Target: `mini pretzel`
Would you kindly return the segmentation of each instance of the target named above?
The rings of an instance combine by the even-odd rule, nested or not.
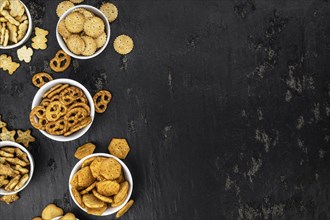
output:
[[[67,112],[65,116],[64,115],[64,120],[68,122],[68,127],[71,127],[77,124],[89,115],[87,111],[83,108],[74,108]]]
[[[51,100],[47,98],[45,98],[41,101],[40,105],[45,107],[45,108],[50,104]]]
[[[60,120],[52,122],[49,122],[46,126],[46,132],[53,135],[62,135],[66,132],[67,128],[67,121],[63,120],[65,119],[60,119]]]
[[[42,98],[46,98],[50,93],[62,86],[62,84],[58,84],[54,86],[49,90],[42,95]]]
[[[32,126],[38,129],[44,130],[45,129],[45,125],[47,122],[47,120],[45,118],[45,111],[46,111],[44,106],[36,106],[30,113],[29,119]],[[37,120],[36,122],[35,118],[36,116]]]
[[[75,103],[71,105],[68,109],[68,112],[72,109],[80,107],[86,110],[88,115],[90,114],[90,108],[87,104],[79,102],[77,103]]]
[[[67,88],[63,90],[60,94],[60,101],[65,105],[69,105],[71,104],[78,99],[83,96],[84,92],[83,94],[82,90],[76,87],[72,86],[72,87]]]
[[[56,72],[62,72],[68,68],[71,62],[71,57],[62,50],[59,50],[56,54],[54,58],[50,61],[50,68]]]
[[[62,85],[58,88],[50,92],[47,96],[47,98],[51,98],[56,95],[57,95],[66,88],[69,87],[69,84],[66,84]]]
[[[106,90],[101,90],[94,95],[93,99],[95,107],[95,111],[98,113],[102,113],[106,111],[107,107],[107,106],[110,102],[112,98],[112,96],[110,92]]]
[[[82,121],[75,125],[68,131],[64,133],[64,136],[68,136],[77,131],[85,127],[91,123],[92,121],[92,120],[90,116],[87,117],[82,120]]]
[[[83,96],[78,98],[79,99],[75,100],[74,104],[75,103],[81,103],[88,104],[88,102],[87,98],[83,93]]]
[[[39,88],[41,87],[48,82],[54,79],[48,74],[44,72],[40,72],[40,73],[35,74],[32,79],[32,83],[37,87]]]
[[[49,121],[56,121],[62,116],[66,113],[67,109],[68,108],[61,103],[62,102],[57,101],[53,101],[47,106],[46,111],[46,119]]]

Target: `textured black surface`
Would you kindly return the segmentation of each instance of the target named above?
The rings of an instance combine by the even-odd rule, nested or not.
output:
[[[40,214],[44,206],[54,202],[66,211],[72,211],[81,219],[103,219],[85,215],[71,200],[68,189],[68,179],[71,169],[77,161],[73,156],[76,147],[88,141],[98,144],[95,152],[106,152],[109,141],[112,137],[126,137],[131,145],[131,151],[125,162],[131,170],[134,180],[134,207],[121,219],[330,219],[329,131],[330,97],[330,3],[326,0],[302,1],[254,1],[250,0],[216,1],[139,1],[119,0],[114,2],[119,10],[119,17],[112,25],[112,33],[109,46],[99,57],[89,60],[75,60],[66,73],[52,73],[55,78],[68,77],[83,83],[92,94],[101,88],[110,90],[114,97],[107,112],[97,116],[89,132],[79,139],[69,143],[61,143],[49,140],[33,128],[33,133],[38,140],[29,147],[36,161],[35,174],[29,186],[21,193],[21,199],[12,205],[0,204],[0,219],[29,219]],[[29,111],[33,97],[37,90],[30,82],[33,74],[40,71],[50,71],[48,63],[59,48],[55,36],[56,15],[55,10],[59,1],[30,0],[26,2],[33,15],[35,25],[49,30],[48,47],[46,51],[36,51],[30,64],[21,63],[20,69],[11,76],[0,70],[0,112],[11,129],[31,129],[28,118]],[[135,46],[132,53],[123,57],[115,53],[112,47],[113,38],[122,33],[132,36]],[[88,4],[98,6],[102,1],[84,0]],[[16,50],[0,52],[12,54],[17,62]]]

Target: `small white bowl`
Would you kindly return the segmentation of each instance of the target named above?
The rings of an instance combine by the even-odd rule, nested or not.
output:
[[[28,181],[25,183],[23,187],[16,191],[12,191],[10,192],[6,191],[2,188],[0,188],[0,195],[9,195],[17,193],[21,191],[28,185],[32,178],[34,171],[34,160],[32,156],[28,150],[26,148],[19,144],[15,142],[9,141],[1,141],[0,144],[0,149],[4,147],[13,147],[18,148],[23,151],[23,152],[27,154],[30,164],[30,168],[29,177]]]
[[[128,168],[121,160],[114,156],[106,153],[94,153],[83,158],[75,165],[71,172],[69,179],[69,189],[71,197],[77,206],[81,209],[87,213],[87,210],[81,207],[75,199],[71,191],[71,186],[70,181],[73,177],[76,172],[80,169],[83,162],[87,159],[93,157],[103,157],[112,158],[119,162],[121,164],[123,173],[126,181],[128,181],[129,185],[129,189],[128,192],[127,197],[123,203],[119,206],[114,208],[110,207],[106,208],[108,209],[100,216],[107,216],[115,213],[119,211],[129,200],[131,196],[133,189],[133,181],[130,170]]]
[[[15,44],[5,46],[7,47],[1,46],[0,45],[0,49],[12,49],[20,46],[26,42],[29,38],[32,32],[32,20],[31,15],[28,9],[25,4],[21,1],[20,1],[23,5],[25,9],[26,14],[28,18],[28,28],[26,33],[24,37],[17,43]]]
[[[56,37],[59,44],[62,49],[69,55],[77,59],[90,59],[95,57],[99,55],[107,46],[109,42],[110,36],[110,25],[106,16],[98,9],[92,6],[88,5],[78,5],[69,9],[60,17],[56,27]],[[85,56],[77,55],[71,52],[66,45],[62,37],[59,33],[58,30],[58,26],[61,20],[62,20],[70,13],[79,8],[83,8],[90,11],[91,12],[102,19],[105,25],[105,31],[107,35],[107,39],[104,45],[96,51],[93,55],[89,56]]]
[[[31,109],[32,109],[36,106],[39,105],[42,100],[42,96],[43,94],[54,86],[58,84],[69,84],[73,86],[75,86],[81,89],[85,94],[88,100],[90,108],[90,116],[92,120],[92,121],[89,125],[70,135],[65,137],[66,136],[60,135],[58,136],[49,134],[45,131],[41,130],[39,130],[42,134],[51,139],[58,141],[65,142],[74,140],[80,137],[86,133],[91,126],[93,122],[95,114],[94,102],[93,101],[92,97],[89,92],[83,85],[76,81],[69,79],[63,78],[62,78],[50,81],[41,87],[35,95],[33,100]]]

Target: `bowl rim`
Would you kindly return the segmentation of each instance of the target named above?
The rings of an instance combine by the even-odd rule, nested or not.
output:
[[[91,113],[90,114],[91,119],[92,117],[92,122],[87,126],[72,134],[66,137],[62,135],[57,135],[59,136],[48,134],[46,131],[38,129],[42,134],[51,139],[56,141],[65,142],[75,140],[79,138],[85,134],[88,131],[92,124],[94,120],[95,114],[95,109],[93,99],[91,95],[87,89],[80,83],[74,80],[66,78],[60,78],[47,82],[46,84],[39,88],[39,89],[35,95],[32,102],[31,111],[35,106],[39,105],[40,101],[38,100],[42,100],[42,95],[48,90],[55,85],[60,83],[65,84],[69,84],[75,86],[76,86],[81,89],[82,89],[86,96],[89,103]]]
[[[26,5],[25,5],[23,1],[20,0],[20,1],[23,5],[26,12],[27,18],[28,16],[29,25],[28,23],[28,28],[24,37],[18,42],[15,44],[5,46],[7,47],[1,46],[0,45],[0,49],[5,49],[3,50],[12,49],[18,47],[25,43],[31,35],[32,33],[32,28],[33,24],[31,15],[29,10]]]
[[[77,162],[72,169],[70,174],[68,183],[69,187],[70,195],[75,204],[82,210],[87,213],[87,210],[81,207],[77,202],[72,194],[72,190],[71,192],[72,187],[70,183],[71,180],[74,174],[77,173],[81,166],[84,161],[92,157],[104,157],[113,158],[120,163],[123,169],[124,175],[127,182],[128,180],[129,186],[129,190],[126,198],[124,202],[119,206],[114,208],[108,207],[106,211],[101,215],[99,216],[108,216],[113,214],[117,212],[129,201],[132,194],[133,188],[133,179],[130,170],[124,162],[118,158],[110,154],[106,153],[94,153],[87,156],[86,156]],[[100,215],[96,215],[94,216],[98,216]],[[105,213],[108,212],[110,213]],[[92,215],[94,214],[89,214]]]
[[[93,58],[97,56],[103,52],[107,46],[110,40],[111,32],[111,26],[103,12],[102,12],[97,8],[93,6],[89,5],[81,4],[83,5],[77,5],[67,10],[59,19],[56,25],[56,38],[58,43],[62,50],[72,57],[77,59],[81,59],[84,60]],[[60,22],[61,21],[70,13],[78,8],[82,8],[87,9],[94,13],[97,12],[97,16],[98,16],[102,19],[105,24],[105,31],[107,35],[107,38],[105,44],[100,48],[92,55],[88,56],[85,56],[77,55],[71,52],[67,47],[62,37],[59,33],[58,30],[58,26]]]
[[[0,149],[4,147],[15,147],[19,148],[25,153],[29,156],[28,157],[30,164],[29,178],[27,182],[23,185],[23,187],[16,191],[9,192],[5,191],[1,186],[0,188],[0,195],[10,195],[15,194],[21,191],[27,187],[27,186],[30,182],[32,178],[34,171],[34,160],[32,155],[25,147],[18,143],[11,141],[0,141]]]

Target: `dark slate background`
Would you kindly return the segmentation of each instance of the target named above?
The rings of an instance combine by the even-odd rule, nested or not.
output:
[[[56,142],[48,139],[33,128],[33,135],[38,139],[29,149],[34,156],[36,165],[35,174],[29,186],[20,195],[22,199],[10,205],[0,204],[0,219],[29,219],[39,215],[47,204],[54,203],[68,211],[72,211],[81,219],[114,219],[114,216],[99,218],[84,214],[72,201],[68,189],[68,180],[71,169],[77,161],[73,156],[76,147],[90,141],[97,144],[96,152],[106,152],[111,137],[126,137],[131,145],[131,151],[125,162],[131,170],[134,180],[134,206],[122,219],[318,219],[330,219],[329,126],[330,104],[330,4],[328,0],[300,1],[286,0],[268,1],[239,0],[207,1],[151,1],[113,0],[119,11],[119,17],[111,26],[111,40],[106,50],[99,57],[89,60],[75,60],[65,73],[52,73],[54,78],[68,77],[82,83],[92,94],[101,89],[109,89],[113,94],[113,99],[106,113],[97,115],[91,129],[80,139],[67,143]],[[49,30],[48,47],[45,51],[35,50],[30,64],[21,63],[20,69],[11,76],[0,69],[0,112],[11,129],[32,129],[28,119],[31,103],[37,89],[31,83],[32,74],[42,71],[50,72],[49,61],[59,48],[55,35],[57,0],[24,0],[33,15],[34,25]],[[125,57],[114,52],[112,45],[114,38],[123,33],[132,36],[135,44],[133,52]],[[102,1],[84,0],[87,5],[99,6]],[[17,61],[16,50],[6,51],[0,53],[9,53]]]

